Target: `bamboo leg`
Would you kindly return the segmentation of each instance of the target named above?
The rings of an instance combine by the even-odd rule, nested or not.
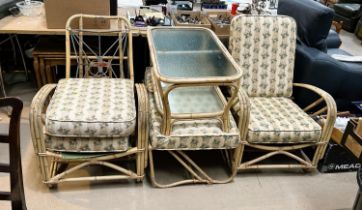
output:
[[[242,156],[244,152],[245,145],[243,143],[238,147],[236,148],[234,152],[232,161],[231,163],[232,177],[235,177],[238,171],[238,167],[241,163],[242,159]]]
[[[152,147],[150,145],[148,152],[149,150],[149,162],[150,178],[151,182],[154,187],[163,188],[167,188],[182,185],[187,184],[202,183],[206,183],[205,181],[201,181],[193,179],[184,180],[176,182],[169,184],[159,184],[156,179],[155,174],[154,163],[152,151]]]
[[[231,173],[231,176],[224,180],[217,180],[212,178],[203,170],[190,158],[184,153],[182,151],[178,151],[179,154],[193,167],[204,177],[203,180],[207,180],[209,184],[213,183],[214,184],[221,184],[230,182],[234,177],[233,178],[233,173]]]
[[[235,151],[231,165],[231,171],[230,175],[227,179],[223,180],[217,180],[212,178],[203,170],[189,157],[185,153],[181,151],[168,151],[195,179],[188,179],[175,182],[168,184],[160,184],[156,181],[153,156],[152,149],[150,145],[149,152],[150,179],[154,187],[165,188],[172,187],[185,184],[193,184],[197,183],[212,184],[223,184],[232,181],[237,172],[237,165],[238,165],[237,161],[240,157],[240,151]],[[240,150],[238,147],[236,150]],[[176,155],[179,154],[180,156]]]

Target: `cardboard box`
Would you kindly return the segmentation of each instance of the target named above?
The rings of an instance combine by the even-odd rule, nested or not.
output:
[[[361,167],[361,163],[346,149],[340,145],[335,143],[331,141],[328,145],[323,159],[319,162],[318,166],[318,170],[323,173],[348,172],[357,170]]]
[[[358,121],[355,132],[358,136],[362,138],[362,119],[361,117]]]
[[[175,26],[201,27],[207,28],[211,29],[211,25],[209,21],[206,16],[202,15],[202,13],[201,12],[193,11],[177,11],[172,14],[172,19],[174,23]],[[193,18],[198,18],[200,21],[201,19],[201,24],[183,23],[179,22],[176,17],[177,17],[183,15],[188,15]]]
[[[220,36],[229,36],[230,34],[230,27],[231,19],[234,17],[230,12],[226,11],[210,11],[206,13],[206,15],[208,19],[211,24],[211,27],[212,29],[215,33],[216,34]],[[223,18],[227,18],[230,19],[230,23],[228,24],[221,24],[214,20],[217,18],[219,18],[219,17]]]
[[[361,132],[362,128],[361,123],[362,125],[362,120],[353,119],[348,122],[346,129],[344,133],[341,141],[341,145],[345,148],[358,159],[362,162],[362,134],[361,136],[359,132]]]
[[[318,169],[322,172],[334,172],[355,171],[361,167],[362,159],[362,139],[358,132],[360,128],[359,124],[362,120],[350,119],[348,123],[346,128],[344,132],[336,128],[333,129],[331,139],[334,140],[329,143],[323,160],[319,162],[319,166]]]
[[[48,29],[64,29],[67,19],[72,15],[81,13],[85,14],[102,15],[116,15],[117,11],[117,0],[44,0],[45,9],[47,24]],[[104,20],[96,21],[91,21],[87,20],[84,24],[86,28],[109,28],[109,22]]]

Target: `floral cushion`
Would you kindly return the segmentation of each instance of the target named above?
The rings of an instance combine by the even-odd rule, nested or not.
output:
[[[295,22],[292,18],[284,16],[238,16],[232,19],[230,33],[229,49],[233,58],[240,66],[243,72],[242,81],[242,87],[247,92],[250,97],[290,97],[292,94],[292,87],[295,49],[296,45],[296,26]]]
[[[251,143],[262,143],[266,144],[279,143],[293,143],[316,142],[321,138],[321,127],[291,100],[287,98],[279,97],[272,97],[268,98],[264,97],[255,97],[250,99],[251,108],[250,119],[247,137],[247,141]]]
[[[147,67],[145,73],[144,82],[147,89],[147,91],[152,92],[154,91],[152,81],[152,77],[151,73],[152,69],[151,67]]]
[[[60,80],[46,112],[46,122],[45,131],[46,135],[55,137],[98,138],[112,138],[127,137],[135,131],[136,116],[133,81],[125,79],[93,78],[88,79],[66,79]]]
[[[172,129],[170,136],[161,135],[161,127],[162,117],[157,111],[153,93],[149,93],[150,111],[150,141],[153,148],[160,150],[190,150],[211,149],[234,148],[240,146],[239,131],[232,116],[230,116],[230,121],[231,127],[230,132],[226,133],[221,130],[220,121],[211,119],[207,120],[179,121],[174,123]]]
[[[199,87],[195,88],[191,87],[182,87],[176,88],[171,91],[168,96],[168,102],[170,106],[172,113],[188,113],[192,112],[196,113],[215,112],[222,111],[224,106],[214,87],[206,86],[202,86],[204,87]],[[151,70],[150,68],[146,70],[144,84],[145,82],[148,92],[154,92],[152,79],[151,74]],[[161,102],[159,106],[162,106]],[[156,94],[153,95],[156,97]]]
[[[129,144],[128,137],[108,138],[82,138],[62,137],[58,137],[50,136],[46,135],[45,142],[45,146],[47,150],[55,151],[68,152],[80,152],[84,153],[101,152],[120,152],[128,150]]]

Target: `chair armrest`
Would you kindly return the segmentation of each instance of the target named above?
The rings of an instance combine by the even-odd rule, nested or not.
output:
[[[239,119],[238,120],[238,126],[240,133],[240,137],[241,141],[245,141],[248,129],[250,114],[250,103],[249,98],[247,94],[244,90],[240,89],[239,89],[237,97],[233,105],[233,110],[236,112]]]
[[[29,118],[30,123],[31,133],[34,149],[37,154],[45,152],[43,129],[45,125],[45,115],[46,109],[50,101],[50,99],[56,87],[56,84],[47,84],[40,89],[34,97],[31,104]]]
[[[320,96],[320,98],[305,108],[304,109],[305,112],[318,108],[319,105],[323,102],[325,103],[325,107],[319,109],[312,114],[312,116],[320,115],[326,112],[326,120],[322,128],[322,134],[320,140],[321,142],[325,142],[329,141],[335,122],[336,118],[337,112],[336,104],[332,96],[325,91],[319,88],[312,85],[299,83],[293,83],[294,86],[297,87],[303,88],[313,92],[318,95]]]
[[[136,82],[135,87],[136,92],[137,110],[137,128],[136,132],[137,140],[137,149],[140,150],[145,150],[145,152],[141,154],[141,159],[143,162],[144,169],[147,165],[148,161],[147,162],[148,156],[148,149],[149,129],[148,125],[149,109],[149,102],[147,90],[144,84],[137,84]]]

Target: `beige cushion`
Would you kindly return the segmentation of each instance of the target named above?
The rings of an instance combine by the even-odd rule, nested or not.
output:
[[[248,130],[247,141],[251,143],[262,143],[266,144],[281,143],[292,143],[317,142],[321,136],[321,127],[291,100],[287,98],[279,97],[255,97],[250,99],[251,106],[250,121]]]
[[[243,72],[241,85],[250,97],[290,97],[292,94],[292,87],[294,64],[294,59],[296,43],[296,26],[295,22],[292,18],[284,16],[238,16],[233,19],[231,23],[229,47],[231,55],[240,66]]]
[[[87,138],[57,137],[46,135],[45,138],[45,146],[47,150],[65,152],[79,152],[84,153],[105,152],[119,152],[128,150],[129,146],[129,137],[105,138]]]
[[[221,123],[217,120],[204,120],[182,121],[174,122],[170,136],[161,135],[161,127],[162,117],[157,111],[153,93],[148,94],[150,105],[150,141],[153,148],[161,150],[190,150],[213,149],[234,148],[240,146],[239,131],[232,116],[230,116],[230,120],[231,128],[230,132],[226,133],[221,130]]]
[[[46,124],[45,131],[46,135],[55,137],[88,138],[112,138],[127,137],[135,131],[136,115],[133,81],[126,79],[90,78],[88,79],[66,79],[60,80],[46,112]]]
[[[145,73],[144,79],[144,83],[147,89],[147,91],[151,92],[155,91],[154,90],[152,82],[152,77],[151,73],[152,69],[151,67],[147,67]]]

